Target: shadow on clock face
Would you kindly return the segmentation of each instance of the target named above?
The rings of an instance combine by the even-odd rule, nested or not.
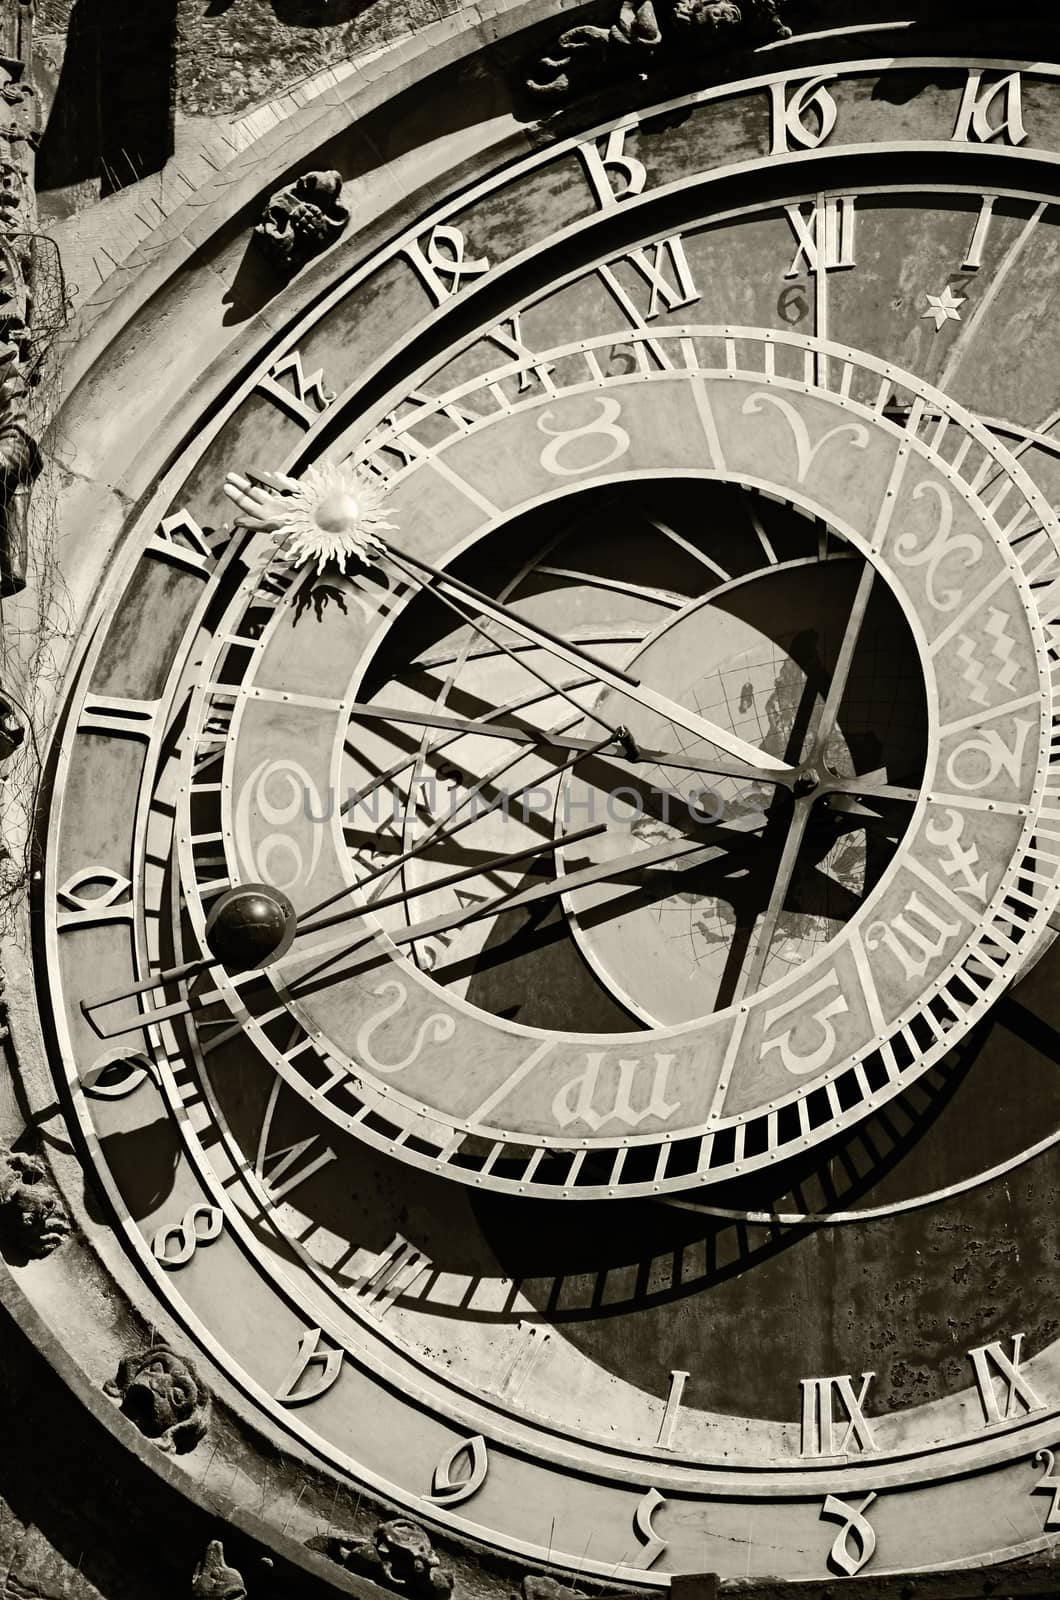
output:
[[[552,1203],[483,1193],[409,1167],[329,1127],[326,1137],[339,1157],[300,1187],[297,1208],[317,1227],[359,1249],[383,1253],[398,1233],[426,1257],[431,1267],[396,1303],[468,1328],[540,1319],[602,1368],[664,1398],[672,1369],[688,1370],[687,1405],[773,1419],[792,1416],[800,1378],[814,1374],[875,1372],[870,1414],[924,1402],[969,1386],[968,1349],[1022,1331],[1025,1360],[1060,1334],[1055,1216],[1060,1187],[1060,1147],[1020,1163],[1020,1154],[1060,1127],[1060,945],[1005,998],[978,1034],[855,1132],[796,1165],[666,1203],[639,1201]],[[217,1075],[214,1086],[233,1133],[253,1158],[271,1085],[261,1072]],[[276,1103],[270,1145],[279,1150],[320,1131],[313,1109],[285,1090]],[[883,1214],[839,1223],[750,1220],[747,1213],[830,1214],[879,1210]],[[263,1222],[261,1239],[276,1252],[276,1234]],[[983,1183],[974,1180],[1005,1162],[1010,1169]],[[927,1206],[903,1206],[946,1190]],[[341,1266],[333,1272],[337,1290],[346,1285]]]
[[[307,1221],[299,1237],[349,1244],[330,1273],[338,1294],[349,1292],[355,1255],[384,1256],[398,1235],[431,1264],[396,1300],[403,1312],[468,1331],[538,1318],[603,1369],[663,1398],[673,1369],[688,1371],[687,1405],[768,1418],[791,1418],[803,1376],[875,1371],[870,1411],[904,1407],[968,1387],[970,1347],[1023,1331],[1026,1357],[1058,1333],[1055,1216],[1060,1155],[1052,1149],[1020,1165],[1019,1155],[1060,1124],[1060,952],[1048,954],[978,1031],[900,1097],[830,1145],[757,1176],[672,1201],[551,1202],[486,1192],[418,1170],[328,1125],[239,1041],[210,1055],[212,1092],[251,1164],[263,1141],[277,1153],[323,1138],[336,1153],[290,1197]],[[853,602],[861,561],[792,507],[762,500],[751,516],[736,486],[669,481],[615,499],[609,490],[547,507],[467,556],[466,580],[566,636],[626,650],[626,663],[659,650],[660,687],[687,686],[693,706],[784,761],[807,760]],[[532,908],[471,924],[482,936],[444,946],[429,969],[432,979],[484,1010],[531,1026],[614,1032],[630,1028],[628,1001],[665,907],[700,943],[719,1005],[727,1003],[725,960],[767,902],[792,802],[785,791],[756,801],[779,848],[741,853],[741,834],[679,882],[619,882],[605,900],[579,905],[576,941],[569,910],[551,896]],[[891,785],[920,781],[926,720],[919,667],[894,596],[877,582],[824,764],[842,775],[882,773]],[[509,655],[422,595],[383,638],[358,695],[426,717],[473,718],[523,705]],[[909,817],[909,803],[879,799],[844,811],[820,805],[783,907],[777,955],[796,966],[847,922],[890,861]],[[435,819],[419,817],[414,772],[436,735],[384,719],[353,739],[354,757],[395,789],[401,831],[349,840],[355,861],[385,870]],[[456,869],[464,893],[507,840],[452,830],[437,833],[438,862],[408,861],[412,903],[447,911],[439,886]],[[629,964],[623,938],[603,935],[640,917],[647,934]],[[275,1255],[300,1250],[261,1220],[260,1242]],[[705,530],[726,582],[695,557]],[[640,1017],[660,995],[663,980],[651,973]],[[635,730],[642,749],[664,743],[660,729]],[[465,756],[456,778],[467,785],[482,776]],[[600,789],[615,780],[579,761]],[[860,1210],[880,1213],[834,1223],[827,1218]],[[658,534],[658,521],[681,534],[679,544]],[[538,822],[555,850],[552,814]]]

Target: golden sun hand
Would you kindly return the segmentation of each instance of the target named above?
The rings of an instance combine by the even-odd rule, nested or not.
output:
[[[273,534],[283,554],[298,567],[313,562],[319,574],[332,561],[344,572],[351,557],[367,565],[384,555],[386,548],[377,531],[396,526],[384,518],[382,506],[387,486],[359,468],[341,466],[327,461],[308,467],[300,479],[270,473],[267,482],[254,483],[234,472],[227,475],[224,491],[242,513],[240,521],[248,527]]]

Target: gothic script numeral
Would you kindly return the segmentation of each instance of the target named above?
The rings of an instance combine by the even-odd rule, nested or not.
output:
[[[659,1558],[667,1546],[667,1541],[654,1531],[653,1520],[656,1511],[667,1503],[658,1489],[652,1488],[646,1492],[638,1504],[634,1516],[634,1528],[644,1547],[628,1565],[644,1570],[650,1568]]]
[[[832,1494],[826,1496],[820,1516],[843,1524],[830,1550],[829,1560],[837,1570],[850,1577],[855,1576],[870,1560],[876,1548],[876,1533],[864,1514],[877,1497],[876,1492],[870,1492],[856,1509]],[[850,1540],[855,1543],[852,1550]]]
[[[159,1085],[159,1073],[155,1064],[145,1052],[132,1051],[121,1045],[113,1047],[95,1060],[80,1077],[80,1084],[85,1093],[97,1099],[119,1099],[133,1093],[148,1081]]]
[[[343,1364],[344,1351],[321,1346],[321,1328],[311,1328],[299,1339],[298,1354],[273,1397],[282,1404],[289,1406],[298,1405],[317,1398],[331,1388],[338,1378]],[[308,1376],[310,1368],[320,1368],[313,1376]]]
[[[982,69],[971,69],[965,84],[952,138],[957,141],[986,143],[996,139],[1014,146],[1023,143],[1027,137],[1022,116],[1021,74],[1014,71],[984,86]]]
[[[158,529],[147,541],[144,552],[186,569],[200,576],[206,575],[214,553],[203,530],[187,510],[181,509],[162,520]]]
[[[78,733],[137,738],[150,742],[156,731],[161,700],[137,700],[122,697],[90,694],[85,700],[78,723]]]
[[[1044,1527],[1048,1530],[1060,1527],[1060,1476],[1055,1475],[1055,1453],[1049,1449],[1039,1449],[1034,1456],[1034,1463],[1044,1468],[1044,1474],[1033,1487],[1032,1492],[1051,1492],[1053,1497],[1052,1502],[1047,1512]]]
[[[459,1440],[443,1457],[434,1470],[431,1493],[427,1498],[436,1503],[451,1506],[470,1499],[485,1482],[488,1472],[489,1460],[485,1440],[480,1434],[466,1440]],[[453,1474],[458,1462],[466,1469],[458,1477]]]
[[[458,292],[465,280],[479,277],[490,271],[490,262],[487,257],[469,259],[464,232],[454,225],[439,224],[432,229],[424,246],[418,241],[407,247],[407,254],[437,304],[441,305]]]
[[[161,1265],[169,1270],[185,1266],[192,1258],[199,1245],[207,1245],[219,1238],[223,1229],[223,1213],[219,1207],[205,1202],[199,1202],[189,1207],[180,1223],[164,1226],[157,1231],[152,1242],[152,1253]],[[171,1242],[177,1247],[171,1251]]]
[[[644,192],[648,173],[639,158],[625,154],[626,128],[613,128],[602,146],[596,141],[589,141],[579,146],[578,151],[585,167],[588,180],[598,205],[603,210],[621,201]],[[620,177],[621,187],[616,187],[611,175],[612,169]]]
[[[130,892],[132,886],[129,878],[107,867],[88,866],[74,873],[57,889],[56,896],[61,908],[57,917],[57,927],[61,932],[76,926],[85,926],[132,918],[134,908]],[[104,886],[98,894],[87,896],[79,892],[92,883]]]
[[[801,83],[789,97],[790,84],[786,82],[770,84],[772,107],[772,155],[789,153],[793,144],[804,149],[816,149],[828,139],[835,128],[837,117],[836,102],[825,85],[830,81],[828,76],[810,78]],[[812,111],[814,120],[808,122],[807,117]]]
[[[295,420],[309,429],[336,399],[336,394],[325,386],[323,372],[320,368],[306,377],[300,354],[296,349],[279,358],[258,382],[255,387],[275,402]],[[289,384],[279,379],[290,379]]]

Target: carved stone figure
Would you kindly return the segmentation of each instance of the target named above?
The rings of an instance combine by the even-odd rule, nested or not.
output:
[[[275,266],[284,271],[292,272],[337,239],[349,222],[349,211],[339,200],[343,181],[337,171],[311,171],[300,176],[291,184],[277,191],[270,199],[253,233]]]
[[[606,81],[648,74],[657,63],[687,58],[690,44],[699,52],[736,43],[751,44],[789,36],[791,30],[780,21],[779,10],[788,0],[639,0],[622,0],[618,15],[609,26],[587,24],[565,30],[532,70],[526,84],[533,95],[562,101]]]
[[[559,36],[549,53],[539,62],[528,82],[531,93],[560,100],[581,92],[606,77],[645,73],[662,39],[653,0],[623,0],[618,16],[609,27],[583,25],[567,30]]]
[[[34,315],[34,259],[32,243],[37,224],[33,179],[33,154],[37,111],[34,90],[20,75],[28,71],[24,62],[4,61],[1,70],[15,74],[0,86],[0,598],[24,588],[27,556],[27,515],[31,489],[42,463],[34,432],[27,419],[26,402],[32,377],[29,347]]]
[[[0,690],[0,764],[23,744],[25,736],[25,727],[11,703]]]
[[[546,1575],[527,1574],[523,1579],[521,1585],[522,1600],[585,1600],[584,1596],[579,1596],[575,1590]]]
[[[192,1449],[207,1432],[211,1402],[209,1392],[189,1360],[173,1351],[164,1341],[158,1340],[147,1350],[121,1359],[115,1379],[104,1384],[104,1392],[121,1402],[120,1410],[163,1450],[184,1453]]]
[[[617,1590],[598,1590],[592,1589],[587,1593],[575,1589],[547,1575],[541,1574],[526,1574],[521,1583],[521,1600],[598,1600],[605,1600],[608,1595],[628,1597],[643,1591]],[[512,1596],[512,1600],[520,1600],[519,1596]]]
[[[220,1540],[211,1540],[205,1553],[194,1572],[191,1593],[195,1600],[246,1600],[247,1592],[242,1575],[235,1569],[225,1563],[223,1547]]]
[[[395,1518],[378,1525],[371,1540],[352,1536],[319,1536],[308,1541],[309,1548],[320,1551],[347,1569],[384,1583],[401,1593],[427,1600],[443,1600],[452,1593],[454,1584],[451,1572],[442,1566],[426,1532],[419,1524],[407,1518]]]
[[[0,1222],[6,1242],[15,1249],[34,1259],[44,1259],[72,1232],[71,1224],[58,1194],[49,1179],[45,1164],[35,1156],[12,1151],[0,1153]]]

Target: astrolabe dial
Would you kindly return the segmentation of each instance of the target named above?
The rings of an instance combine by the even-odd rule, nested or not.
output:
[[[357,473],[385,475],[388,532],[345,577],[306,574],[281,555],[268,566],[273,613],[252,650],[224,649],[210,669],[195,724],[224,760],[220,793],[189,783],[205,831],[215,803],[235,878],[273,882],[294,900],[300,928],[292,948],[258,976],[212,989],[288,1081],[305,1081],[335,1117],[409,1158],[493,1185],[572,1196],[667,1191],[753,1169],[822,1141],[876,1107],[946,1050],[1027,958],[1048,922],[1052,877],[1038,811],[1050,778],[1048,653],[1029,580],[975,486],[1002,471],[1041,519],[1051,515],[985,430],[909,376],[901,384],[915,402],[892,415],[890,368],[792,336],[654,331],[667,363],[657,379],[599,378],[584,349],[556,354],[567,388],[523,397],[511,368],[436,402],[430,427],[419,411],[354,463]],[[183,871],[193,941],[210,895],[187,851]],[[249,581],[224,625],[229,640],[260,587]],[[944,415],[960,472],[938,451]],[[437,417],[462,420],[439,441]],[[878,377],[873,405],[853,400]]]
[[[880,585],[862,616],[851,616],[863,567],[855,553],[832,536],[819,558],[791,561],[725,585],[663,625],[634,658],[637,670],[652,681],[669,685],[676,698],[760,747],[791,773],[771,782],[768,774],[712,775],[648,765],[608,800],[609,830],[586,847],[594,856],[629,848],[631,839],[648,846],[688,828],[687,818],[715,830],[715,847],[682,874],[661,863],[641,886],[604,881],[564,896],[573,932],[590,965],[622,993],[631,1011],[651,1026],[689,1021],[782,977],[811,957],[838,932],[878,882],[907,826],[923,770],[928,726],[924,686],[912,637],[892,593]],[[709,753],[668,721],[640,713],[617,692],[603,696],[599,709],[625,716],[636,741],[646,749],[667,747],[691,762]],[[556,812],[562,822],[603,807],[580,768],[568,776]],[[823,716],[847,629],[857,627],[847,678],[828,726]],[[810,813],[801,840],[786,862],[789,883],[778,885],[778,871],[801,805]]]
[[[429,930],[401,948],[440,985],[495,1014],[544,1028],[615,1029],[703,1014],[725,1004],[720,981],[708,987],[710,928],[736,916],[751,924],[764,913],[792,809],[793,761],[818,746],[820,717],[862,564],[847,545],[801,513],[725,484],[642,482],[622,506],[606,490],[552,505],[549,514],[509,528],[474,553],[479,572],[499,566],[494,545],[522,558],[502,587],[505,604],[526,621],[544,616],[615,664],[630,663],[643,683],[675,692],[678,703],[763,752],[785,781],[750,766],[742,777],[719,772],[717,747],[615,690],[601,690],[587,664],[578,681],[562,681],[546,647],[502,648],[500,630],[464,623],[431,594],[409,604],[381,642],[347,741],[343,819],[366,898],[379,922],[403,941],[420,926]],[[923,765],[924,703],[912,639],[889,593],[882,590],[863,625],[824,762],[848,779],[869,773],[868,786],[918,779]],[[792,964],[841,925],[889,858],[917,791],[907,790],[899,819],[861,803],[855,816],[824,803],[802,853],[821,869],[776,934],[780,960]],[[672,965],[673,998],[641,1006],[601,952],[613,946],[654,990],[654,969],[690,931],[697,973],[682,959]],[[556,871],[596,880],[556,900]],[[640,562],[655,584],[616,575]],[[709,556],[726,542],[734,574]],[[556,729],[574,724],[573,747]],[[885,766],[880,732],[890,733]]]

